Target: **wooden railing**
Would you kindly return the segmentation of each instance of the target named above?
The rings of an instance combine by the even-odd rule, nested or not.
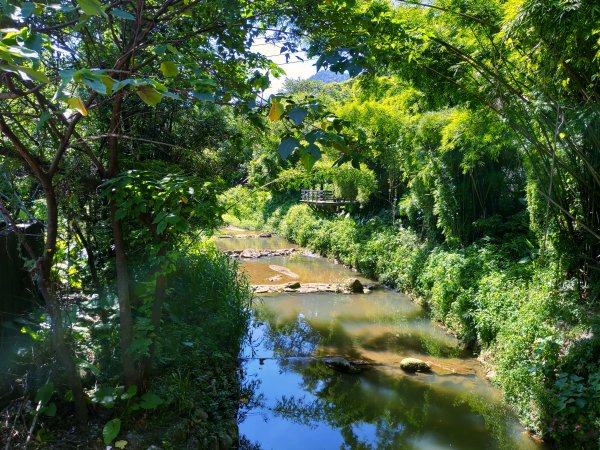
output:
[[[307,202],[332,202],[336,199],[334,199],[333,191],[329,190],[312,190],[302,189],[301,192],[301,200]]]

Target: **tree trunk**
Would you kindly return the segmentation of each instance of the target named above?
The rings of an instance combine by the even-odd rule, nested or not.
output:
[[[117,208],[115,201],[111,199],[110,206],[111,224],[115,254],[115,259],[120,322],[119,329],[119,335],[121,359],[124,381],[127,386],[138,385],[139,378],[133,356],[130,351],[133,335],[133,322],[131,302],[130,283],[128,269],[128,263],[125,248],[126,248],[121,224],[116,216]],[[118,174],[119,158],[118,138],[115,136],[119,131],[123,97],[123,93],[119,92],[114,99],[109,133],[112,135],[108,138],[109,148],[109,160],[108,177],[114,177]]]
[[[133,339],[133,326],[127,258],[125,251],[125,243],[123,237],[121,223],[116,217],[117,207],[115,201],[110,200],[111,223],[115,248],[115,256],[117,283],[117,291],[119,302],[119,316],[120,320],[119,335],[121,359],[124,381],[127,386],[138,385],[138,377],[134,362],[134,358],[130,351],[131,346]]]
[[[44,300],[52,322],[52,343],[59,361],[65,370],[74,401],[76,418],[80,425],[86,424],[88,416],[86,398],[74,359],[74,354],[65,341],[65,333],[60,305],[52,287],[51,278],[51,269],[55,252],[58,233],[58,210],[56,196],[51,181],[45,181],[43,185],[47,209],[47,218],[45,252],[37,261],[33,272],[36,283]]]

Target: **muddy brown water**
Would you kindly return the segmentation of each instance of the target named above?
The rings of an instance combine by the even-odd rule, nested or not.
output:
[[[402,294],[386,288],[365,294],[279,294],[265,296],[255,303],[251,339],[242,352],[242,383],[247,389],[243,395],[238,423],[243,448],[300,450],[311,449],[541,449],[545,447],[531,439],[502,400],[499,392],[485,379],[481,365],[467,352],[461,349],[458,340],[430,321],[425,311]],[[354,276],[365,282],[369,280],[342,266],[320,257],[295,255],[290,257],[272,257],[241,261],[241,267],[247,274],[252,284],[269,284],[268,278],[277,275],[268,265],[284,266],[301,277],[295,281],[334,283]],[[217,246],[225,250],[252,248],[258,249],[291,248],[292,244],[279,237],[244,239],[216,239]],[[326,356],[339,356],[370,361],[373,366],[357,374],[340,373],[325,365],[321,359]],[[398,367],[405,357],[415,357],[429,362],[434,370],[427,374],[408,374]]]

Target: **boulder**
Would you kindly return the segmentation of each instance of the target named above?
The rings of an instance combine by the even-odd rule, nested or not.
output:
[[[279,281],[283,278],[282,277],[281,275],[278,275],[270,277],[269,276],[268,281],[274,282],[277,281]]]
[[[252,249],[245,249],[240,253],[240,257],[243,258],[253,259],[260,258],[261,254],[260,251],[259,251]]]
[[[258,237],[263,238],[268,238],[272,237],[272,234],[270,233],[260,233],[258,236]]]
[[[301,286],[300,282],[290,282],[285,285],[285,288],[290,289],[294,289],[292,290],[299,289]]]
[[[402,369],[408,372],[431,372],[431,367],[429,363],[415,358],[406,358],[401,361],[400,366]]]
[[[346,289],[352,293],[363,293],[364,291],[362,283],[357,279],[355,278],[350,278],[346,280],[344,284]]]

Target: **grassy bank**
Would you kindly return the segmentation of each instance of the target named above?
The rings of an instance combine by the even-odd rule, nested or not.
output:
[[[482,240],[464,248],[454,248],[421,240],[412,230],[392,226],[383,216],[362,217],[346,214],[321,216],[292,198],[236,188],[227,194],[235,207],[227,219],[238,226],[275,232],[303,246],[356,268],[365,274],[419,298],[430,308],[432,318],[441,322],[479,353],[489,367],[491,379],[503,390],[505,398],[528,428],[568,448],[597,447],[600,424],[600,341],[596,336],[599,324],[593,311],[582,301],[578,284],[561,270],[561,262],[555,259],[550,248],[540,258],[526,237],[516,234],[500,241]]]
[[[18,359],[19,365],[10,369],[16,391],[3,405],[3,422],[8,424],[0,434],[0,442],[10,442],[9,448],[23,448],[31,428],[30,448],[90,448],[105,449],[108,444],[124,446],[128,449],[145,449],[152,445],[165,449],[195,448],[199,449],[230,448],[237,442],[237,415],[240,396],[244,396],[237,374],[237,356],[247,330],[252,295],[245,279],[238,274],[236,263],[221,253],[211,243],[193,244],[173,261],[175,269],[170,278],[160,336],[155,350],[154,365],[145,385],[125,389],[119,382],[117,307],[115,300],[108,300],[113,306],[100,305],[97,298],[77,298],[72,307],[71,335],[78,355],[85,355],[87,362],[79,366],[89,400],[90,424],[84,432],[76,430],[69,418],[71,410],[65,381],[45,384],[52,374],[53,361],[46,334],[48,330],[46,318],[42,315],[27,321],[23,329],[32,336],[31,347],[22,349]],[[148,328],[143,295],[137,302],[136,338],[133,344],[139,354],[150,354]],[[143,291],[143,282],[139,282],[134,290]]]

